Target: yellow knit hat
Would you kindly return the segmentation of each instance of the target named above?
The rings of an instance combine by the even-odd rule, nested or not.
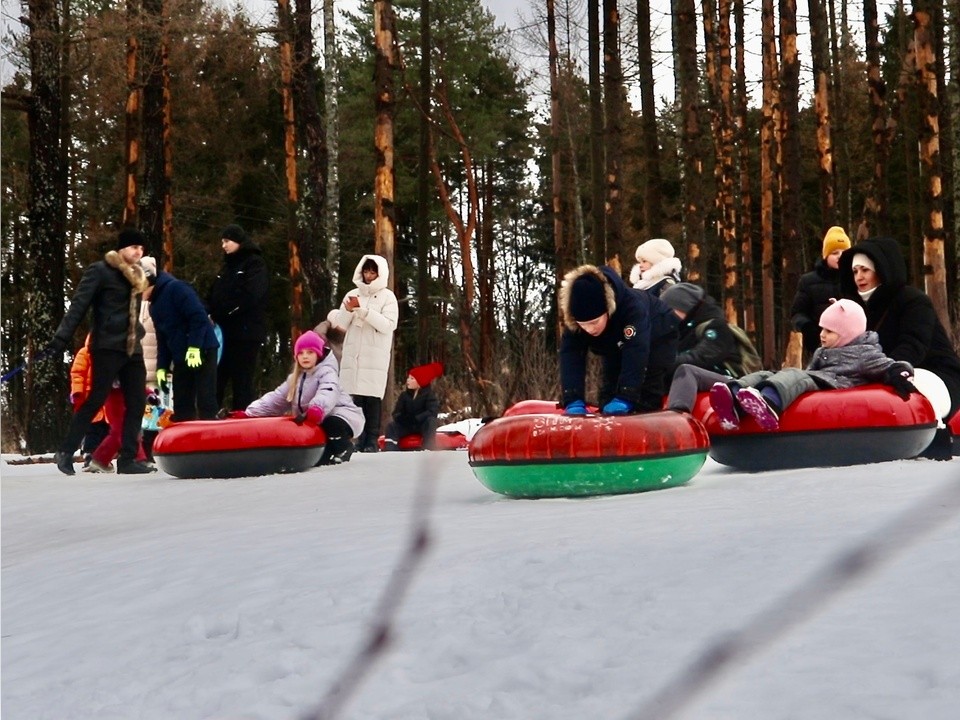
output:
[[[834,226],[829,228],[824,237],[822,249],[822,255],[824,259],[838,249],[845,250],[851,248],[851,242],[848,236],[842,227]]]

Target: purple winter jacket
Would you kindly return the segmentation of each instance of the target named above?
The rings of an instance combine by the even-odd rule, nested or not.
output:
[[[350,395],[341,389],[339,379],[339,365],[333,353],[328,353],[326,357],[312,369],[304,372],[300,375],[293,402],[287,400],[291,375],[278,387],[252,403],[245,410],[248,416],[255,417],[294,415],[304,412],[309,406],[314,405],[322,409],[324,418],[333,416],[343,419],[351,428],[355,438],[364,428],[364,416],[362,410],[355,405]]]

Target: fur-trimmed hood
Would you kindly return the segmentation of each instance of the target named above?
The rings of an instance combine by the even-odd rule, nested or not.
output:
[[[579,326],[570,311],[570,295],[572,286],[575,280],[582,276],[592,275],[598,279],[603,285],[608,315],[612,315],[617,309],[615,290],[603,271],[593,265],[582,265],[566,273],[561,283],[558,298],[559,310],[563,326],[572,331],[580,331]]]

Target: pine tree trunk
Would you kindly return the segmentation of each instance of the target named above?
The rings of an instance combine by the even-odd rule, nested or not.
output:
[[[550,95],[551,107],[550,124],[551,182],[554,246],[556,260],[555,279],[557,288],[564,273],[568,270],[564,221],[566,215],[561,174],[560,109],[560,95],[554,0],[546,0],[549,74],[550,80]]]
[[[337,50],[335,27],[334,0],[323,0],[325,105],[326,119],[327,149],[325,235],[327,247],[326,266],[330,284],[327,300],[331,308],[337,307],[339,300],[338,284],[340,261],[339,207],[340,200],[339,185],[339,54]]]
[[[141,44],[141,64],[144,75],[142,131],[143,141],[143,181],[139,216],[142,230],[148,245],[144,253],[160,258],[163,250],[163,232],[165,197],[168,191],[166,187],[164,137],[165,111],[163,47],[164,39],[164,0],[143,0],[143,40]]]
[[[283,114],[286,202],[286,233],[288,249],[288,267],[290,282],[290,332],[291,344],[295,341],[303,327],[302,321],[303,317],[302,298],[303,286],[297,213],[299,202],[296,156],[296,121],[293,92],[293,57],[292,38],[295,30],[288,0],[278,0],[278,39],[280,58],[282,106]]]
[[[836,181],[838,216],[837,223],[846,228],[852,228],[852,218],[850,184],[850,157],[846,103],[846,86],[842,69],[846,64],[846,54],[841,56],[837,27],[835,1],[828,0],[828,17],[830,37],[830,59],[832,82],[831,114],[833,119],[832,126],[833,131],[832,136],[834,149],[838,159],[834,169]]]
[[[738,213],[742,280],[741,284],[743,294],[741,318],[742,326],[752,337],[756,338],[756,308],[752,218],[752,188],[750,166],[750,147],[748,127],[748,99],[746,85],[745,42],[745,23],[744,0],[734,0],[734,12],[737,30],[734,44],[736,57],[735,117],[736,127],[735,147],[739,149],[739,204]]]
[[[817,120],[816,139],[820,192],[822,232],[836,224],[835,189],[835,181],[833,173],[833,160],[831,108],[831,84],[826,14],[821,0],[809,0],[811,51],[814,82],[814,107]],[[812,263],[803,263],[805,267]]]
[[[776,356],[775,287],[775,269],[773,238],[774,228],[775,200],[780,172],[777,132],[779,97],[779,75],[775,27],[774,0],[762,0],[762,76],[763,82],[760,138],[761,142],[761,178],[760,195],[761,207],[762,277],[763,357],[764,367],[770,368],[775,367]]]
[[[960,284],[960,277],[955,276],[960,269],[958,265],[960,245],[960,0],[948,0],[948,13],[947,20],[949,46],[954,49],[950,56],[950,82],[947,95],[951,115],[954,120],[951,125],[951,140],[950,153],[945,155],[953,170],[951,203],[953,211],[952,216],[952,225],[946,225],[953,230],[949,235],[946,255],[948,264],[948,290],[952,287],[954,292],[947,292],[951,297],[957,297],[957,289]],[[960,313],[960,308],[954,303],[954,313]]]
[[[718,206],[723,244],[723,300],[725,316],[728,322],[740,324],[736,303],[736,293],[739,283],[736,202],[734,195],[736,173],[733,142],[735,129],[733,115],[733,70],[731,60],[731,33],[730,26],[731,0],[720,0],[718,6],[719,18],[718,31],[720,126],[720,186],[718,196]]]
[[[480,316],[479,351],[479,377],[486,379],[494,377],[494,366],[496,330],[496,310],[494,298],[494,290],[496,274],[494,259],[493,223],[496,204],[494,194],[494,183],[495,173],[493,159],[487,159],[482,177],[483,197],[479,237],[477,245],[478,311]]]
[[[325,315],[330,291],[330,279],[324,249],[324,214],[325,208],[327,156],[325,134],[318,101],[319,83],[316,75],[312,25],[313,17],[312,0],[296,0],[294,20],[293,102],[296,109],[297,134],[302,140],[307,160],[307,167],[303,183],[303,191],[298,214],[298,232],[303,279],[311,302],[308,320]]]
[[[923,217],[924,274],[925,290],[945,327],[950,327],[945,273],[944,246],[943,202],[940,165],[939,122],[940,111],[933,34],[937,31],[931,24],[930,3],[917,0],[913,16],[915,36],[918,87],[922,122],[919,139]]]
[[[434,303],[430,296],[430,283],[429,268],[432,239],[430,227],[430,151],[431,93],[432,77],[431,66],[432,36],[430,16],[431,0],[420,0],[420,20],[421,42],[420,73],[419,161],[417,169],[417,224],[418,228],[417,247],[417,337],[418,357],[425,359],[434,355],[431,338],[434,332],[436,311]]]
[[[879,35],[876,0],[864,0],[865,48],[867,67],[867,78],[872,120],[872,134],[874,153],[874,168],[871,191],[865,200],[858,237],[865,237],[887,231],[887,206],[888,202],[887,171],[890,150],[887,123],[886,86],[881,73]]]
[[[600,72],[600,56],[601,52],[599,10],[600,0],[587,0],[588,18],[588,79],[590,112],[591,178],[592,262],[599,264],[606,259],[605,203],[604,130],[603,107]]]
[[[645,169],[644,178],[644,222],[649,237],[660,237],[663,233],[663,212],[661,194],[662,182],[655,96],[649,0],[637,0],[638,67],[640,79],[643,146],[644,150],[643,165]]]
[[[28,115],[30,142],[28,211],[30,230],[26,254],[33,268],[44,270],[32,274],[25,310],[27,339],[24,355],[29,358],[38,353],[51,338],[64,314],[64,297],[65,218],[64,214],[66,189],[61,146],[62,139],[61,56],[61,28],[56,3],[51,0],[29,0],[30,34],[28,38],[32,95]],[[22,377],[24,383],[27,453],[53,451],[57,446],[65,424],[66,368],[61,357],[52,357],[48,361],[30,365]]]
[[[803,243],[801,189],[801,154],[799,116],[799,86],[800,66],[797,48],[796,0],[780,0],[781,81],[782,85],[781,186],[782,208],[781,242],[782,270],[780,287],[781,297],[791,299],[795,296],[799,277],[799,251]],[[782,308],[782,319],[785,339],[790,327],[790,302],[784,302]]]
[[[393,126],[396,102],[394,74],[397,66],[395,43],[396,24],[392,3],[388,0],[375,0],[373,7],[374,13],[374,29],[376,56],[374,73],[376,118],[374,136],[376,163],[374,187],[374,216],[375,252],[386,258],[389,265],[393,266],[396,227],[395,210],[394,131]],[[391,273],[390,288],[394,287],[395,273]]]
[[[163,161],[163,197],[162,234],[161,238],[165,270],[172,272],[174,264],[173,219],[173,203],[172,199],[173,177],[172,112],[172,103],[169,64],[169,47],[165,40],[161,46],[163,101],[162,143]]]
[[[687,277],[693,283],[702,282],[704,267],[702,246],[705,228],[702,169],[703,165],[699,142],[701,134],[698,53],[695,33],[690,32],[690,28],[695,26],[696,20],[694,0],[675,0],[674,23],[674,36],[676,40],[676,70],[681,110],[681,146],[683,181],[683,224],[687,250],[685,261]]]
[[[139,21],[139,5],[137,0],[126,0],[126,16],[128,27],[126,45],[126,64],[127,98],[125,110],[125,173],[126,179],[122,225],[127,226],[136,226],[138,221],[137,195],[138,191],[138,176],[140,156],[140,108],[142,92],[138,75],[138,42],[136,29]]]
[[[623,141],[623,118],[625,99],[619,45],[619,13],[617,0],[603,0],[604,86],[605,129],[604,136],[606,178],[605,209],[605,243],[604,262],[622,250],[623,239],[622,234],[623,183],[621,162]]]

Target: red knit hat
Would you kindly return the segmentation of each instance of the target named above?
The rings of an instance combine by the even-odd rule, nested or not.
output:
[[[441,376],[444,371],[444,367],[442,363],[438,362],[431,363],[414,367],[409,370],[408,375],[413,377],[417,382],[420,387],[425,387]]]

